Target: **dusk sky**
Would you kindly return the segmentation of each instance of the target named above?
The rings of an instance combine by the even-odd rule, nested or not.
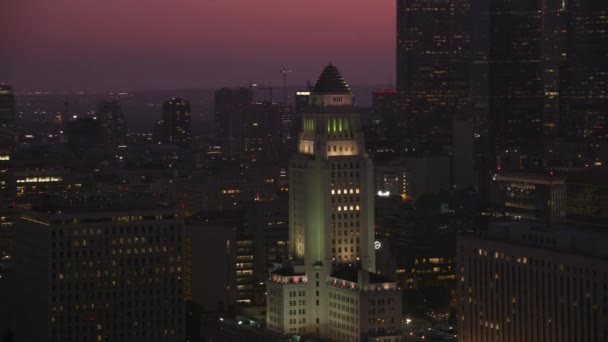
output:
[[[18,0],[5,3],[0,18],[9,34],[0,31],[0,47],[0,82],[13,84],[17,91],[43,90],[60,91],[138,90],[195,87],[211,87],[246,84],[251,80],[257,82],[270,82],[277,86],[281,84],[280,69],[285,65],[294,70],[287,80],[289,85],[301,85],[308,79],[314,79],[329,61],[337,65],[349,83],[359,85],[394,83],[395,0],[88,0]]]

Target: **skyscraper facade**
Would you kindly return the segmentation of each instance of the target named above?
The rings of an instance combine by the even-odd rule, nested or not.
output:
[[[105,134],[106,141],[115,147],[125,142],[127,131],[126,121],[122,110],[117,100],[105,100],[99,103],[97,114],[97,119],[100,120]]]
[[[394,282],[375,273],[373,187],[372,162],[366,154],[359,116],[354,110],[352,93],[336,67],[330,64],[323,71],[311,92],[309,102],[302,115],[302,131],[299,136],[298,152],[290,162],[289,211],[289,251],[291,262],[273,273],[267,284],[267,328],[280,333],[310,335],[337,341],[366,341],[371,337],[379,341],[400,341],[401,291]]]
[[[604,142],[608,134],[608,124],[606,114],[608,110],[608,94],[606,90],[608,86],[608,34],[605,29],[608,22],[608,3],[604,1],[578,0],[562,2],[568,15],[567,32],[567,48],[564,54],[566,62],[562,79],[562,102],[561,107],[562,135],[566,140]]]
[[[250,88],[241,87],[236,89],[224,88],[215,91],[214,96],[214,116],[216,137],[222,147],[224,153],[231,154],[237,154],[239,149],[240,138],[240,126],[238,120],[236,120],[242,109],[252,103],[253,94]]]
[[[453,115],[465,115],[470,101],[469,92],[469,69],[471,54],[471,0],[456,1],[452,0],[398,0],[397,5],[397,88],[403,97],[408,140],[407,144],[411,147],[438,149],[451,143],[451,127]]]
[[[377,149],[392,149],[400,151],[407,147],[407,127],[400,94],[395,90],[372,90],[372,115],[370,125],[370,134],[367,138],[368,149],[373,153]]]
[[[277,160],[279,148],[282,136],[282,113],[283,107],[266,102],[266,103],[251,104],[243,107],[236,113],[234,113],[232,120],[239,123],[240,129],[238,132],[234,132],[239,146],[238,150],[240,159],[246,162],[265,161]]]
[[[163,142],[168,143],[172,143],[184,148],[190,147],[191,139],[191,108],[189,102],[180,98],[173,98],[172,100],[164,102],[163,107],[163,126],[162,128]]]
[[[490,15],[489,86],[489,106],[488,123],[491,152],[498,157],[496,165],[503,168],[524,167],[532,167],[538,164],[543,152],[543,136],[544,130],[543,113],[542,52],[542,15],[540,2],[521,0],[513,1],[495,0],[491,2]],[[510,154],[514,151],[522,156],[516,162]]]
[[[486,1],[474,0],[473,5],[473,20],[480,29],[473,32],[472,97],[477,147],[477,162],[483,159],[489,169],[497,168],[508,169],[534,168],[543,167],[544,157],[563,142],[586,143],[597,143],[606,138],[605,113],[607,104],[605,91],[608,72],[607,55],[608,37],[604,30],[608,5],[602,1],[577,0],[573,1],[550,0],[537,2],[496,0]],[[594,145],[585,149],[583,158],[600,156],[599,147]]]
[[[0,126],[6,126],[13,127],[16,123],[16,112],[15,97],[12,86],[7,85],[0,85]]]
[[[568,17],[567,13],[566,2],[561,0],[548,0],[542,2],[542,67],[543,97],[544,101],[543,108],[543,117],[545,142],[546,146],[551,146],[561,140],[560,133],[560,105],[564,103],[560,99],[565,94],[562,89],[564,85],[561,79],[565,76],[564,67],[567,57],[567,27]]]

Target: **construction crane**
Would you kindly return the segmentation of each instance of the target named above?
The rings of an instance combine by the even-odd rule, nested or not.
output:
[[[283,94],[282,93],[283,99],[281,100],[283,100],[282,104],[285,105],[286,105],[287,101],[287,90],[286,88],[287,74],[292,72],[292,70],[287,68],[285,65],[282,70],[280,70],[281,75],[282,73],[282,82],[283,82],[282,86],[283,86],[282,90]]]

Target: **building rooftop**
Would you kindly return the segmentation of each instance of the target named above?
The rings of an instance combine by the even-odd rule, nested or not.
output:
[[[561,184],[565,183],[565,177],[557,175],[551,173],[541,172],[531,172],[509,171],[503,171],[496,173],[493,177],[495,181],[520,182],[525,182],[535,184],[550,185],[557,184]]]
[[[292,267],[284,267],[286,268],[281,268],[273,271],[272,273],[281,276],[292,276],[301,275],[301,273],[297,273]]]
[[[351,282],[357,283],[359,276],[359,271],[362,269],[358,266],[343,266],[339,267],[336,267],[331,275],[332,277]],[[394,280],[379,274],[371,272],[369,272],[369,284],[383,283],[394,282]]]
[[[351,94],[351,90],[349,86],[345,81],[337,67],[336,67],[330,63],[329,65],[325,67],[320,76],[313,87],[312,92],[318,94]]]
[[[550,226],[539,223],[522,221],[510,221],[506,222],[496,222],[491,224],[486,235],[482,235],[481,238],[528,247],[550,250],[576,255],[580,255],[601,258],[608,258],[608,235],[604,232],[596,232],[586,229],[570,226]]]
[[[51,193],[40,197],[32,207],[32,211],[42,213],[55,214],[94,213],[107,212],[136,211],[144,211],[158,209],[172,209],[171,207],[164,204],[159,201],[158,197],[148,193],[109,193],[82,192],[73,194],[57,193]]]

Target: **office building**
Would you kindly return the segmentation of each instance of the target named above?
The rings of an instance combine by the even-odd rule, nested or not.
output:
[[[405,120],[406,116],[403,110],[403,106],[400,94],[395,90],[385,89],[372,91],[372,110],[371,121],[369,122],[370,128],[370,135],[366,136],[368,148],[373,155],[377,152],[389,149],[393,152],[402,152],[407,146],[407,138],[406,134],[407,128]]]
[[[264,282],[269,276],[269,271],[273,269],[276,264],[282,264],[289,256],[289,245],[288,204],[288,199],[286,194],[274,200],[256,201],[250,203],[246,218],[247,228],[253,239],[254,245],[254,276],[257,283]]]
[[[11,86],[7,85],[0,85],[0,127],[3,126],[14,127],[16,124],[16,114],[15,95]]]
[[[164,102],[163,106],[162,127],[162,142],[174,144],[184,148],[190,148],[191,140],[191,112],[190,103],[180,98],[173,98],[172,100]]]
[[[127,129],[126,121],[122,110],[117,100],[103,100],[98,106],[97,115],[97,119],[100,120],[103,130],[105,134],[106,142],[114,147],[125,143],[126,139]]]
[[[467,120],[460,120],[456,119],[453,123],[452,156],[451,164],[452,174],[452,183],[455,189],[463,189],[475,186],[477,183],[475,178],[474,161],[474,125],[471,119]]]
[[[14,149],[16,144],[13,133],[4,128],[0,128],[0,258],[4,258],[10,255],[10,246],[12,238],[12,231],[13,219],[10,208],[15,196],[9,175],[11,170],[12,162],[11,160],[14,156]]]
[[[242,108],[252,103],[253,99],[253,91],[249,88],[240,87],[235,89],[227,88],[218,89],[214,94],[214,116],[216,137],[223,149],[223,152],[228,155],[237,154],[240,141],[240,128],[239,121],[234,119],[240,113]]]
[[[608,184],[605,171],[603,172],[576,172],[568,175],[566,179],[566,188],[565,209],[567,221],[571,223],[581,224],[598,227],[600,229],[604,229],[608,224]]]
[[[237,151],[240,159],[244,162],[269,161],[278,160],[282,136],[282,123],[281,113],[282,107],[269,103],[260,103],[256,104],[252,104],[242,107],[239,112],[233,114],[233,120],[239,123],[240,131],[235,133],[238,143]]]
[[[608,340],[608,307],[606,282],[608,278],[608,254],[605,247],[608,242],[608,235],[567,227],[547,227],[543,224],[520,222],[493,224],[485,236],[460,236],[457,242],[458,341],[467,342],[490,341],[520,342],[537,341],[572,342],[598,342]]]
[[[184,239],[183,222],[176,217],[174,210],[156,206],[153,197],[103,194],[82,194],[70,196],[46,196],[33,209],[23,211],[16,223],[14,250],[15,270],[15,284],[12,322],[15,341],[184,341],[183,247]]]
[[[101,121],[96,118],[98,117],[80,116],[82,117],[72,117],[70,120],[66,121],[67,141],[73,152],[76,156],[82,159],[104,159],[106,152],[106,138],[104,128]]]
[[[407,144],[409,148],[428,149],[439,151],[446,145],[450,145],[452,136],[451,127],[454,116],[467,114],[467,108],[469,104],[469,70],[471,54],[471,1],[467,0],[458,1],[448,0],[431,1],[427,0],[398,0],[397,5],[397,90],[401,93],[404,106],[406,126],[405,136],[408,140]]]
[[[598,142],[606,139],[608,127],[605,114],[608,109],[608,97],[606,90],[608,83],[608,36],[605,31],[608,15],[608,3],[604,1],[574,0],[565,2],[559,1],[568,17],[567,32],[567,47],[564,55],[566,60],[562,79],[561,128],[563,137],[568,140]]]
[[[226,312],[236,303],[236,293],[237,289],[236,282],[236,231],[234,227],[234,219],[230,217],[216,217],[209,215],[203,215],[199,217],[188,219],[185,224],[184,263],[184,292],[186,301],[192,301],[201,306],[205,312]]]
[[[382,197],[387,197],[392,196],[413,199],[425,194],[438,193],[442,191],[447,191],[451,188],[450,175],[450,157],[441,155],[432,155],[426,156],[422,155],[418,156],[404,157],[376,164],[375,169],[375,193]]]
[[[500,209],[504,210],[504,215],[512,219],[519,220],[527,220],[539,222],[552,225],[564,223],[566,219],[566,179],[551,172],[547,173],[512,172],[498,172],[493,176],[496,201]]]
[[[489,2],[489,13],[483,13],[489,16],[489,33],[487,51],[481,62],[488,63],[487,76],[487,83],[479,85],[488,88],[488,111],[485,115],[487,119],[490,169],[499,168],[507,169],[536,167],[540,165],[544,143],[544,124],[543,120],[544,100],[542,45],[543,47],[541,2],[522,0],[511,1],[503,0],[494,0]],[[513,162],[514,157],[522,161]]]
[[[281,134],[280,132],[282,142],[287,144],[291,143],[294,138],[293,134],[294,130],[293,128],[294,118],[294,108],[286,104],[282,104],[280,108],[281,128],[280,126]]]
[[[568,20],[567,2],[560,0],[550,0],[542,2],[542,69],[543,97],[544,101],[543,108],[543,117],[545,144],[545,151],[547,146],[553,146],[562,139],[560,130],[561,114],[561,107],[564,103],[563,98],[566,89],[564,89],[565,66],[567,58]]]
[[[299,136],[298,153],[291,159],[289,171],[289,259],[281,269],[272,272],[267,284],[267,308],[266,323],[269,330],[284,334],[311,335],[328,340],[343,341],[401,341],[401,292],[396,283],[375,273],[373,181],[373,168],[371,159],[366,155],[359,116],[354,110],[352,93],[336,67],[330,64],[323,71],[311,92],[309,104],[302,113],[302,131]]]

